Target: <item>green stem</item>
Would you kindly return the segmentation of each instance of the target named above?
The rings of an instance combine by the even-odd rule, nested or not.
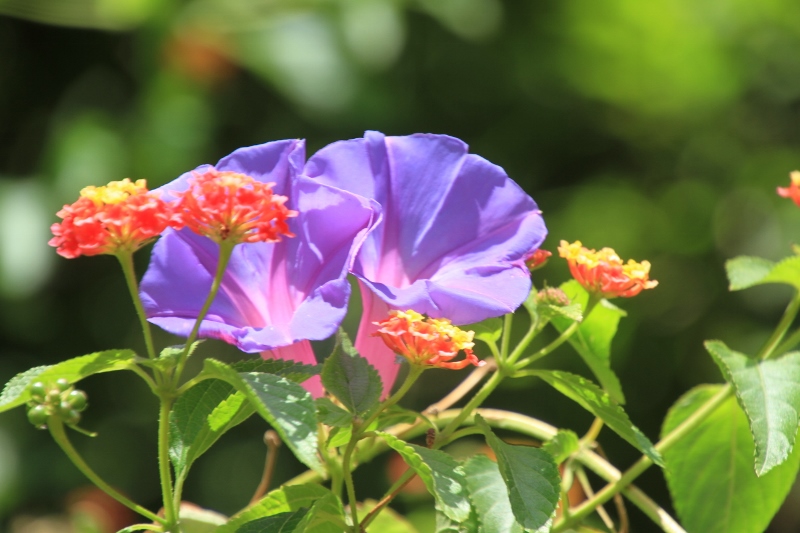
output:
[[[235,244],[224,240],[219,246],[219,255],[216,273],[210,290],[186,342],[184,350],[178,363],[174,379],[177,384],[178,380],[185,364],[192,346],[198,335],[201,324],[208,312],[216,296],[221,285],[222,279],[233,251]]]
[[[164,508],[164,513],[166,521],[166,531],[172,531],[176,529],[178,518],[176,511],[181,498],[180,494],[173,489],[172,477],[170,469],[169,448],[169,416],[173,397],[161,395],[160,398],[160,405],[158,427],[158,453],[159,473],[162,490],[162,496]]]
[[[355,437],[355,430],[343,454],[342,464],[343,476],[347,495],[350,506],[351,516],[353,527],[353,532],[357,533],[359,524],[357,506],[357,502],[352,474],[351,459],[358,441]]]
[[[608,484],[591,498],[585,501],[578,507],[574,509],[570,517],[556,522],[551,533],[557,533],[568,529],[584,519],[598,507],[607,501],[630,484],[649,467],[653,464],[649,457],[643,456],[626,471],[615,481]],[[732,393],[731,385],[725,385],[712,397],[697,410],[669,433],[655,445],[655,449],[660,453],[664,452],[693,430],[726,400]]]
[[[125,497],[114,489],[98,476],[88,465],[74,448],[71,443],[65,431],[63,423],[54,417],[50,417],[47,425],[50,432],[56,442],[68,457],[84,475],[98,487],[119,502],[142,516],[159,523],[163,524],[167,521]]]
[[[783,340],[779,346],[775,349],[772,355],[774,357],[778,357],[789,351],[800,343],[800,328],[799,328],[793,332],[793,333]]]
[[[503,380],[506,376],[500,371],[496,371],[483,386],[460,411],[460,412],[440,433],[437,438],[437,443],[447,441],[453,432],[471,415],[472,411],[479,407],[485,400]]]
[[[154,347],[150,325],[148,321],[139,295],[138,284],[135,273],[133,261],[133,254],[129,251],[121,251],[115,254],[121,266],[123,272],[127,287],[131,296],[135,310],[140,322],[143,333],[147,354],[151,359],[155,359],[156,355]]]
[[[800,291],[796,291],[792,299],[786,309],[781,319],[773,333],[757,356],[758,359],[766,359],[772,356],[781,341],[796,317],[800,307]]]
[[[508,357],[513,323],[513,313],[509,313],[504,316],[503,331],[502,330],[501,344],[499,357],[496,356],[500,364],[504,363]]]
[[[365,517],[363,521],[361,522],[359,531],[366,531],[366,528],[386,505],[388,505],[411,480],[417,474],[410,468],[408,468],[389,489],[386,494]]]

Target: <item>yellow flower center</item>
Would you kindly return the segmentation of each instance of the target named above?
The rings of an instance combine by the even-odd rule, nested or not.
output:
[[[130,179],[126,178],[124,180],[111,182],[105,186],[96,187],[94,186],[87,186],[81,190],[80,196],[89,199],[99,206],[105,204],[105,205],[116,204],[123,202],[130,196],[147,192],[146,184],[146,180],[140,179],[132,183]]]

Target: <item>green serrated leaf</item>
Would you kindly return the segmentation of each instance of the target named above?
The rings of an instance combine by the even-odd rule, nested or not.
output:
[[[298,531],[298,527],[308,512],[308,509],[303,508],[293,512],[287,512],[260,518],[244,524],[238,527],[234,533],[294,533]]]
[[[727,261],[725,266],[731,291],[741,290],[757,285],[769,283],[779,283],[788,284],[800,290],[800,256],[792,256],[775,263],[765,259],[756,257],[742,256]]]
[[[650,458],[656,465],[663,466],[663,460],[650,441],[631,421],[621,406],[617,403],[605,392],[590,381],[580,376],[566,372],[558,371],[541,370],[530,373],[539,377],[569,398],[573,400],[590,412],[604,421],[607,426]]]
[[[746,355],[731,350],[721,341],[706,341],[705,346],[729,382],[733,385],[739,404],[746,413],[755,444],[755,471],[758,476],[765,474],[788,458],[794,445],[800,416],[800,352],[788,353],[777,359],[753,360]]]
[[[347,525],[345,520],[343,507],[338,497],[331,493],[329,493],[315,501],[312,507],[303,519],[296,529],[296,531],[304,533],[340,533],[347,530]]]
[[[315,400],[318,419],[321,423],[331,426],[343,428],[351,426],[354,415],[335,404],[328,398],[319,398]]]
[[[573,431],[565,429],[559,429],[554,437],[550,440],[543,444],[542,448],[552,455],[557,464],[561,463],[574,453],[578,451],[580,445],[578,436]]]
[[[441,512],[437,510],[435,514],[435,533],[479,533],[479,526],[476,514],[473,509],[469,517],[466,521],[459,523],[452,520]]]
[[[360,415],[366,412],[377,404],[383,391],[380,377],[376,369],[354,349],[346,333],[340,329],[334,351],[325,361],[321,374],[323,384],[326,390],[333,395],[352,413]]]
[[[544,533],[550,529],[560,495],[560,477],[558,468],[550,454],[538,448],[527,446],[515,446],[507,444],[497,437],[483,418],[476,414],[475,422],[485,435],[489,445],[495,453],[500,474],[506,486],[511,509],[517,522],[525,528]]]
[[[292,513],[302,509],[306,510],[312,507],[314,502],[330,493],[328,489],[316,484],[305,484],[301,485],[292,485],[284,486],[269,493],[257,502],[247,507],[232,517],[228,523],[220,527],[216,533],[238,533],[240,527],[246,524],[265,517],[275,516],[284,513]]]
[[[217,380],[205,380],[192,387],[177,400],[170,414],[170,457],[178,477],[183,476],[195,460],[201,455],[228,430],[243,422],[256,411],[243,394],[238,392],[228,382]]]
[[[611,343],[617,331],[619,320],[627,314],[606,300],[602,300],[583,320],[575,333],[570,337],[569,342],[589,367],[601,385],[618,404],[625,404],[625,399],[620,382],[610,365]],[[561,285],[562,290],[566,293],[572,302],[580,305],[583,310],[587,304],[589,296],[586,290],[574,279]],[[561,317],[554,317],[552,322],[558,331],[562,332],[571,325],[574,321]]]
[[[408,465],[422,480],[430,493],[434,496],[436,509],[440,510],[449,518],[457,522],[462,522],[467,519],[470,513],[470,506],[467,494],[466,480],[463,469],[454,458],[442,451],[425,448],[407,443],[388,433],[378,432],[388,445],[400,454]]]
[[[495,462],[482,454],[469,459],[464,465],[469,491],[470,500],[476,513],[479,524],[478,533],[523,533],[524,529],[515,519],[509,499],[509,493],[498,466]]]
[[[490,318],[480,322],[462,326],[459,328],[465,331],[473,331],[475,339],[480,340],[489,344],[494,344],[499,340],[502,334],[503,324],[503,320],[500,318]]]
[[[666,477],[676,510],[687,531],[709,533],[750,533],[766,529],[794,483],[800,464],[800,447],[796,447],[787,461],[758,478],[752,467],[754,448],[746,417],[734,398],[730,397],[698,425],[665,451]],[[668,434],[720,390],[720,386],[705,385],[693,389],[678,400],[666,416],[661,436]]]
[[[179,512],[181,527],[181,533],[215,533],[218,527],[227,522],[227,517],[217,512],[190,505],[181,505]]]
[[[317,431],[316,410],[314,401],[310,394],[299,385],[283,377],[265,373],[239,373],[229,366],[213,359],[207,359],[204,363],[203,373],[227,382],[246,396],[256,410],[279,434],[283,442],[290,448],[297,458],[307,466],[321,473],[324,469],[317,455]]]
[[[319,374],[321,369],[318,365],[308,365],[291,361],[276,359],[256,359],[255,358],[235,362],[228,365],[238,372],[247,372],[268,373],[278,375],[286,378],[297,383],[301,383],[314,376]]]
[[[132,350],[107,350],[73,358],[54,365],[35,367],[19,374],[9,381],[0,395],[0,413],[26,403],[31,398],[27,387],[35,381],[54,382],[59,379],[65,379],[70,383],[74,383],[94,374],[127,369],[131,368],[137,356]]]

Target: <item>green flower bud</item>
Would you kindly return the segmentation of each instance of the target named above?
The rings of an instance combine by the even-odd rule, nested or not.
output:
[[[65,379],[61,378],[56,381],[56,386],[60,392],[65,392],[70,387],[70,383]]]
[[[43,402],[47,393],[47,389],[43,382],[34,382],[30,387],[30,392],[32,399],[38,402]]]
[[[29,422],[35,426],[40,429],[44,429],[46,425],[49,415],[47,409],[42,405],[37,405],[28,410],[27,414]]]
[[[71,408],[79,412],[85,410],[88,404],[88,399],[86,393],[80,390],[72,390],[67,397],[67,402],[70,404]]]
[[[76,425],[80,420],[80,414],[74,410],[70,410],[63,415],[62,414],[62,419],[65,424],[70,425]]]

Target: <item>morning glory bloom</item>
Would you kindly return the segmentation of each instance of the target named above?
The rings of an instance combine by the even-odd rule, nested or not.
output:
[[[409,136],[387,137],[378,132],[367,132],[363,138],[333,143],[315,154],[306,165],[305,174],[316,180],[377,201],[383,209],[383,219],[367,237],[357,256],[352,271],[361,284],[364,310],[355,346],[380,372],[386,394],[393,384],[398,368],[395,356],[375,334],[378,328],[375,323],[387,318],[389,310],[411,310],[436,318],[447,318],[457,325],[469,324],[511,312],[525,300],[531,287],[530,274],[524,261],[545,239],[546,229],[538,206],[501,168],[476,155],[469,154],[467,145],[458,139],[443,135],[418,134]]]
[[[335,333],[346,312],[350,289],[346,276],[355,252],[378,217],[379,207],[372,201],[299,175],[304,163],[304,141],[286,140],[238,149],[213,166],[203,165],[158,189],[166,201],[189,188],[191,178],[213,170],[243,174],[263,183],[271,183],[275,194],[287,196],[286,207],[298,213],[287,221],[293,237],[284,237],[278,242],[255,242],[236,245],[216,297],[201,325],[199,336],[220,339],[248,352],[262,352],[263,356],[317,364],[308,340],[324,339]],[[150,265],[141,283],[141,295],[149,321],[176,335],[188,336],[208,294],[218,263],[219,247],[214,241],[185,228],[179,231],[167,230],[154,247]],[[318,377],[308,388],[317,394],[321,392]]]

